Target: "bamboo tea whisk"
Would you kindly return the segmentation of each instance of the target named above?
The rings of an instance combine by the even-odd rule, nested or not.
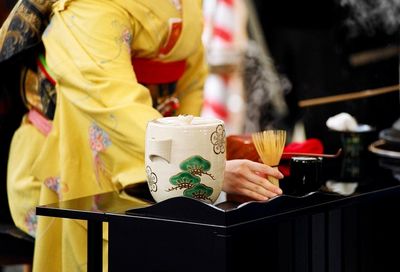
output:
[[[258,154],[264,164],[268,165],[274,168],[277,168],[281,158],[285,144],[286,140],[286,130],[265,130],[267,131],[257,132],[252,134],[252,139],[255,146]],[[270,182],[279,187],[279,180],[273,177],[269,176],[268,179]]]

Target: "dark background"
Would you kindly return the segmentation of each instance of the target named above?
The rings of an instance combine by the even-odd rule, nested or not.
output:
[[[348,101],[303,108],[298,108],[298,101],[307,99],[365,90],[399,84],[399,55],[395,54],[388,58],[356,66],[352,65],[349,58],[355,54],[371,50],[379,50],[393,46],[398,48],[399,42],[399,31],[388,32],[385,28],[377,23],[372,29],[365,29],[355,24],[347,24],[354,13],[350,7],[340,5],[338,1],[330,0],[286,1],[288,0],[272,1],[254,0],[255,4],[264,33],[265,38],[279,74],[284,76],[291,82],[291,87],[285,89],[285,98],[288,104],[290,113],[279,125],[283,128],[291,130],[296,121],[302,120],[304,124],[307,138],[317,138],[323,141],[326,152],[335,152],[340,145],[337,135],[329,131],[325,123],[328,118],[341,112],[347,112],[354,116],[359,123],[366,123],[376,127],[377,131],[391,126],[400,116],[399,92],[395,92],[378,96]],[[372,23],[377,18],[371,18]]]

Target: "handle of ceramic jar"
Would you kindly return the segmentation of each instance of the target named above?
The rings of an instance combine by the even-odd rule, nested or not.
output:
[[[160,158],[170,163],[171,154],[171,150],[172,140],[170,139],[160,140],[152,139],[149,141],[148,148],[147,146],[148,150],[147,153],[151,161],[154,161]]]

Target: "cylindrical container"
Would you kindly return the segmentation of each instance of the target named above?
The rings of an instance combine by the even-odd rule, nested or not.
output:
[[[377,135],[376,129],[367,125],[360,125],[356,131],[352,131],[340,132],[340,138],[342,145],[344,155],[343,156],[340,175],[341,180],[345,182],[363,182],[366,177],[366,174],[368,174],[368,168],[370,163],[370,157],[371,155],[368,151],[368,145],[376,139]]]
[[[294,195],[304,195],[316,191],[321,187],[322,183],[322,158],[318,157],[310,157],[302,156],[300,157],[292,157],[290,163],[290,178],[291,182],[290,186],[292,190]]]
[[[146,131],[145,160],[148,186],[155,201],[159,202],[169,198],[181,196],[191,197],[197,199],[210,203],[214,203],[220,194],[222,187],[226,158],[226,139],[224,122],[218,119],[187,116],[180,116],[176,117],[166,117],[157,119],[149,122]]]

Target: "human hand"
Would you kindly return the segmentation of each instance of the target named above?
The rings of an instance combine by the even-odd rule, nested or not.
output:
[[[282,190],[277,186],[273,185],[266,177],[271,176],[281,179],[284,177],[278,170],[264,164],[245,159],[236,159],[234,160],[228,160],[226,163],[223,186],[222,190],[229,194],[235,195],[235,199],[240,199],[242,203],[245,200],[267,200],[275,196],[282,194]]]

